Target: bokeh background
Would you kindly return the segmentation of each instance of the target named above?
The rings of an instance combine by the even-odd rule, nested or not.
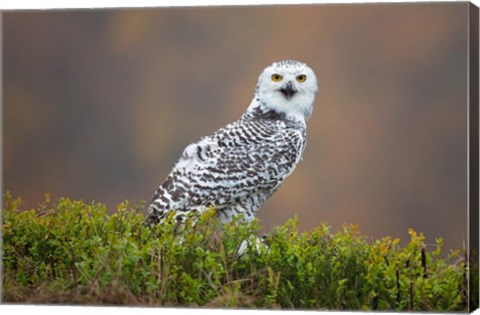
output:
[[[250,102],[258,75],[271,62],[283,59],[297,59],[307,63],[317,72],[319,91],[313,114],[308,123],[308,142],[303,161],[284,185],[260,211],[259,216],[265,231],[297,214],[305,231],[324,221],[338,231],[345,223],[358,224],[362,232],[374,238],[389,235],[408,241],[408,227],[425,232],[429,245],[438,237],[444,237],[446,249],[463,247],[467,231],[467,2],[452,3],[351,4],[134,9],[10,12],[3,14],[3,188],[24,199],[24,208],[34,207],[44,199],[44,193],[106,203],[111,209],[126,198],[136,203],[143,199],[148,200],[174,164],[186,145],[240,117]]]

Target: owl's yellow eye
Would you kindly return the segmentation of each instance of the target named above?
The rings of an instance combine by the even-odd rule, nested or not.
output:
[[[305,82],[307,77],[305,76],[307,75],[301,74],[303,75],[298,75],[296,78],[298,82]]]
[[[274,82],[279,82],[284,78],[279,74],[273,74],[271,77]]]

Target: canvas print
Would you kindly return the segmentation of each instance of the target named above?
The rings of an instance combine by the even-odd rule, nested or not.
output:
[[[172,7],[155,8],[23,11],[2,11],[2,142],[2,304],[123,305],[128,306],[385,311],[471,312],[478,307],[478,8],[469,2]]]

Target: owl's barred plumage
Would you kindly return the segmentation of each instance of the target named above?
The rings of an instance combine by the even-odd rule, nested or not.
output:
[[[315,74],[306,64],[291,60],[287,60],[274,63],[265,69],[260,75],[252,102],[240,119],[220,129],[214,133],[187,147],[171,172],[155,193],[148,211],[147,222],[156,224],[162,221],[171,210],[179,223],[184,219],[187,212],[201,212],[213,206],[216,210],[222,222],[229,222],[234,216],[241,215],[247,221],[252,220],[259,209],[293,171],[301,158],[306,144],[306,121],[312,112],[313,104],[317,91],[317,84]]]

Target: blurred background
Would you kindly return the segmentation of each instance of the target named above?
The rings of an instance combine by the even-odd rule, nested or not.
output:
[[[463,247],[467,234],[467,2],[454,3],[358,4],[176,8],[9,12],[3,14],[3,189],[23,198],[25,208],[35,207],[49,192],[54,199],[62,196],[106,203],[112,210],[126,198],[136,204],[142,199],[149,201],[153,193],[169,172],[186,145],[239,118],[251,100],[258,75],[270,63],[284,59],[297,59],[310,65],[318,75],[319,91],[313,114],[308,123],[308,143],[303,160],[285,184],[259,212],[262,226],[267,231],[297,214],[305,231],[325,221],[337,231],[346,223],[358,224],[362,232],[374,238],[390,235],[408,241],[408,227],[427,234],[427,244],[434,244],[436,237],[444,237],[446,249]]]

